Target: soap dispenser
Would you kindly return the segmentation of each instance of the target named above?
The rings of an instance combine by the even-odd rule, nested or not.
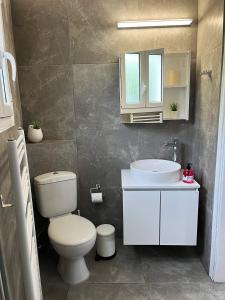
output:
[[[194,179],[194,172],[191,166],[191,163],[188,163],[187,167],[184,169],[183,174],[183,182],[191,184],[189,183],[193,183]]]

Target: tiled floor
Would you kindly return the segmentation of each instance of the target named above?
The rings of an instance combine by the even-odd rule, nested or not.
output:
[[[95,262],[94,257],[95,253],[93,251],[86,259],[91,275],[88,281],[79,285],[74,286],[70,286],[64,283],[59,276],[56,269],[57,257],[54,251],[50,250],[40,255],[40,262],[44,299],[45,300],[129,300],[225,300],[225,284],[213,284],[207,275],[198,257],[193,249],[180,247],[155,247],[141,246],[137,247],[127,246],[123,246],[121,241],[117,241],[117,255],[113,260]]]

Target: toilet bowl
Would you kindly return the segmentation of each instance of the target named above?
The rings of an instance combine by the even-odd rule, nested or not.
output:
[[[94,246],[96,239],[96,228],[88,219],[71,213],[77,206],[77,191],[76,176],[73,172],[58,171],[37,176],[34,180],[35,184],[35,189],[37,196],[37,204],[39,212],[42,216],[50,219],[50,223],[48,229],[48,236],[53,247],[59,255],[58,271],[65,282],[71,284],[76,284],[85,281],[89,276],[89,272],[84,257]]]
[[[51,220],[49,225],[48,232],[49,238],[54,249],[60,256],[58,267],[59,272],[64,281],[70,284],[74,284],[79,283],[85,280],[89,277],[89,272],[85,262],[84,257],[93,247],[95,243],[96,239],[96,230],[94,225],[88,220],[82,217],[73,214],[55,218]]]

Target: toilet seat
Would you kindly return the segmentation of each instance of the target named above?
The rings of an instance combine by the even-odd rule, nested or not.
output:
[[[90,221],[83,217],[77,215],[72,214],[68,215],[62,216],[51,220],[48,230],[48,234],[50,239],[54,242],[60,245],[69,246],[74,246],[82,244],[88,242],[96,236],[96,229],[94,225]]]

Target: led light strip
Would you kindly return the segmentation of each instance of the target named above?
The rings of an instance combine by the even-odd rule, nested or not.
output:
[[[159,27],[170,27],[185,26],[189,26],[192,24],[193,20],[191,19],[162,19],[160,20],[146,20],[126,21],[122,21],[117,23],[117,28],[120,29],[140,28]]]

